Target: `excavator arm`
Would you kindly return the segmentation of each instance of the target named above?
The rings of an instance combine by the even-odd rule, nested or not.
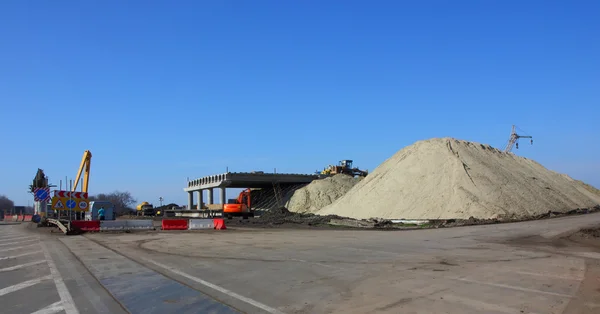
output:
[[[75,181],[73,186],[72,191],[75,192],[77,188],[82,172],[83,172],[84,175],[82,185],[82,191],[86,193],[88,192],[88,188],[90,171],[91,161],[92,155],[90,151],[86,150],[84,153]]]

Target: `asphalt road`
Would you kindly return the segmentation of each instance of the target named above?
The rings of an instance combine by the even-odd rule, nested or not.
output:
[[[243,229],[211,230],[196,232],[139,232],[127,234],[106,233],[71,236],[49,233],[47,228],[36,228],[31,224],[0,224],[0,296],[1,312],[14,313],[277,313],[600,313],[600,250],[593,238],[581,241],[568,234],[583,227],[600,225],[600,213],[539,221],[430,230],[400,231],[277,229]]]
[[[109,249],[236,309],[248,313],[576,313],[600,313],[599,271],[600,251],[573,241],[556,239],[584,226],[600,225],[600,213],[562,218],[518,223],[413,231],[387,231],[248,229],[209,230],[205,232],[154,232],[123,234],[89,234],[81,238],[70,237],[67,241],[94,241]]]
[[[55,236],[32,231],[27,229],[25,224],[10,224],[0,223],[0,304],[2,313],[34,313],[38,314],[63,313],[71,314],[82,313],[126,313],[119,303],[115,301],[97,281]]]

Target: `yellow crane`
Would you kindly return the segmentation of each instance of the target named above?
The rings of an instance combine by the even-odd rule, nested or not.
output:
[[[83,155],[83,156],[72,190],[72,192],[75,192],[77,188],[82,172],[83,172],[82,188],[82,192],[88,193],[88,189],[90,170],[92,154],[89,150],[86,150]]]

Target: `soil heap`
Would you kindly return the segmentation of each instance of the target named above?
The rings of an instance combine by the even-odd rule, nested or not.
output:
[[[286,204],[287,209],[292,212],[305,213],[313,213],[328,205],[332,204],[336,200],[345,194],[356,184],[360,181],[360,178],[355,178],[349,175],[342,174],[338,174],[333,176],[322,179],[316,180],[302,188],[296,190]]]
[[[399,151],[383,163],[364,179],[332,204],[319,211],[319,215],[338,215],[361,219],[373,218],[406,219],[467,219],[471,217],[484,219],[502,217],[529,217],[552,211],[562,212],[577,208],[592,207],[600,203],[600,194],[595,189],[567,176],[547,169],[535,161],[504,152],[487,145],[450,138],[436,138],[418,142]]]

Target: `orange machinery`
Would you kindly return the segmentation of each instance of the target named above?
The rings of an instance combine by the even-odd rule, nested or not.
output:
[[[251,208],[251,199],[250,195],[252,190],[248,188],[240,193],[238,197],[235,202],[231,204],[223,204],[223,215],[229,219],[230,219],[234,216],[242,216],[245,220],[250,216],[255,216]]]

